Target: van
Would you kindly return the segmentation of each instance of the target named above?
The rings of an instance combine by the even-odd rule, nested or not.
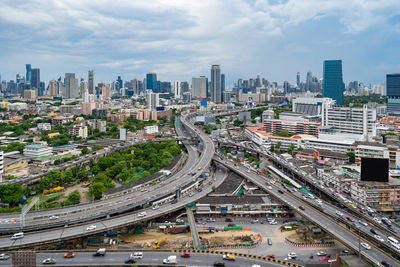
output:
[[[106,248],[100,248],[92,255],[95,256],[105,256],[106,252]]]
[[[11,238],[12,240],[19,239],[24,237],[24,233],[22,232],[18,232],[20,233],[15,233]]]
[[[387,241],[393,244],[397,244],[400,245],[399,241],[393,237],[389,236],[388,236],[387,240],[389,240]]]
[[[166,264],[177,264],[177,257],[174,255],[170,255],[172,256],[167,257],[169,258],[163,259],[163,263]]]

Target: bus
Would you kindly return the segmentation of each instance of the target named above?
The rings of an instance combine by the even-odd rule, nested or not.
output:
[[[302,186],[286,175],[276,168],[272,166],[268,166],[268,168],[271,172],[279,177],[279,178],[284,179],[290,181],[293,186],[298,189],[301,189],[302,187]]]

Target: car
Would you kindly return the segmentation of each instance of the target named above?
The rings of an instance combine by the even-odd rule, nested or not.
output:
[[[159,205],[155,205],[151,208],[154,210],[155,210],[159,209]]]
[[[186,258],[190,257],[192,255],[188,252],[183,252],[181,255],[181,257]]]
[[[304,206],[299,206],[299,209],[304,210],[305,210]]]
[[[345,215],[341,212],[337,210],[336,209],[336,213],[338,216],[342,216]]]
[[[228,227],[231,227],[238,226],[234,223],[230,223],[229,222]]]
[[[333,190],[338,194],[342,193],[338,190],[336,189],[335,189]]]
[[[385,261],[381,261],[379,266],[386,267],[391,267],[392,265]]]
[[[346,219],[351,222],[354,222],[354,219],[350,218],[352,217],[346,216]]]
[[[257,223],[259,223],[259,220],[257,219],[252,219],[251,222],[252,224]]]
[[[382,222],[378,217],[373,217],[373,220],[377,222],[379,224],[383,223]]]
[[[0,253],[0,260],[6,260],[10,258],[10,255],[4,253]]]
[[[274,254],[271,254],[267,255],[267,259],[268,258],[274,259],[275,257],[275,255]]]
[[[371,228],[370,231],[372,234],[377,235],[378,234],[375,229]]]
[[[363,213],[361,214],[366,214],[366,211],[362,209],[359,209],[359,212]]]
[[[141,218],[146,216],[148,214],[146,212],[142,212],[138,214],[138,217]]]
[[[49,219],[51,220],[55,220],[59,218],[60,217],[56,215],[52,215],[52,217],[51,215]]]
[[[217,221],[213,218],[207,218],[207,220],[205,221],[210,222],[215,222]]]
[[[225,263],[223,262],[217,261],[215,262],[214,262],[213,266],[216,267],[225,267]]]
[[[74,258],[75,257],[75,253],[71,251],[69,252],[68,252],[64,254],[64,258]]]
[[[372,249],[370,248],[372,247],[368,244],[364,242],[359,243],[361,244],[361,246],[368,250]]]
[[[143,257],[143,252],[133,252],[135,253],[131,253],[130,256],[131,258],[136,259],[142,259]]]
[[[317,256],[326,256],[327,255],[326,252],[322,251],[318,251],[320,252],[317,252]]]
[[[94,230],[98,227],[95,225],[91,225],[87,227],[86,230],[89,231]]]
[[[229,254],[224,254],[223,256],[223,260],[234,261],[235,261],[235,257],[236,259],[235,255]]]
[[[294,259],[298,256],[297,255],[295,252],[292,252],[288,253],[289,260],[290,259]]]
[[[267,240],[268,245],[272,245],[272,240],[273,239],[269,238]]]
[[[364,226],[368,226],[368,223],[361,220],[358,220],[359,223]]]
[[[268,224],[273,225],[277,225],[277,221],[276,220],[272,220],[268,222],[270,223]]]
[[[56,260],[52,258],[47,258],[43,260],[42,263],[43,264],[55,264],[56,262]]]
[[[184,223],[184,220],[179,218],[175,220],[177,221],[175,222],[180,223]]]
[[[320,261],[328,261],[331,259],[327,257],[323,257],[318,260]]]
[[[398,217],[394,215],[390,215],[389,218],[389,219],[396,220],[397,218]]]
[[[192,191],[189,195],[189,197],[192,197],[194,194]]]
[[[198,192],[202,192],[202,188],[198,188],[197,190]]]
[[[374,235],[374,236],[378,241],[383,242],[384,242],[384,239],[379,235]]]
[[[281,194],[284,194],[284,192],[280,189],[277,191]]]
[[[346,249],[345,249],[341,251],[341,253],[346,254],[348,254],[350,251]]]
[[[134,258],[130,257],[126,260],[125,259],[125,264],[131,264],[136,263],[136,260]]]
[[[266,187],[270,190],[274,189],[272,187],[272,186],[271,187],[270,185]]]
[[[227,218],[226,217],[225,222],[232,222],[232,219],[231,218]]]

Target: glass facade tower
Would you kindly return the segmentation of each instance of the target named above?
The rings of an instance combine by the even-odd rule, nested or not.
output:
[[[337,105],[343,105],[343,95],[344,87],[342,71],[342,60],[325,60],[323,67],[323,96],[331,98],[335,100]]]

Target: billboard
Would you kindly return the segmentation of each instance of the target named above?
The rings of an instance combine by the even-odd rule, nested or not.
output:
[[[166,108],[162,106],[160,107],[156,107],[156,111],[164,111],[165,109]]]
[[[204,100],[200,102],[201,106],[207,107],[207,101],[204,101]]]
[[[389,172],[389,161],[388,159],[376,158],[361,158],[361,181],[369,181],[384,182],[388,182]]]

